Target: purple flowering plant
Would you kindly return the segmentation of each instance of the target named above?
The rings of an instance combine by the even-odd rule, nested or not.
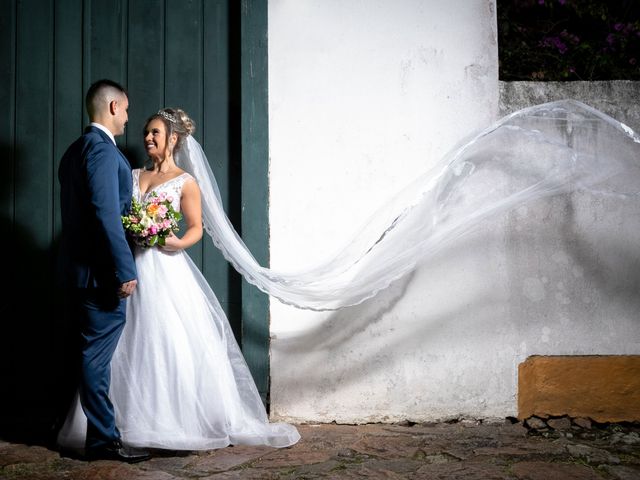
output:
[[[500,80],[527,80],[550,81],[583,80],[640,80],[640,0],[618,0],[611,2],[604,0],[497,0],[500,73]]]

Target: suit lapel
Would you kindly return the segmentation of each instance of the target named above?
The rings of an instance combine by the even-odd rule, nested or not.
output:
[[[115,146],[115,148],[119,154],[122,159],[130,170],[132,169],[128,160],[125,156],[117,146]]]
[[[109,136],[103,131],[101,129],[94,126],[89,126],[85,128],[85,133],[91,132],[95,132],[99,134],[104,140],[112,145],[126,165],[131,170],[130,164],[128,160]]]

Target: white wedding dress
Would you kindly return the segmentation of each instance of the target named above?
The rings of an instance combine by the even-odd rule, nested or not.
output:
[[[117,425],[125,444],[142,447],[178,450],[205,450],[240,444],[285,447],[296,443],[301,438],[294,426],[281,423],[270,423],[256,387],[224,313],[216,297],[199,270],[184,251],[168,252],[156,247],[145,249],[138,246],[135,254],[139,284],[127,303],[127,321],[113,358],[110,397],[114,406]],[[65,448],[83,449],[86,432],[86,419],[77,396],[58,438],[58,443]],[[183,184],[194,179],[187,172],[155,188],[156,193],[165,192],[172,197],[174,208],[178,209]],[[139,170],[133,170],[133,196],[139,200],[145,199],[139,188]]]

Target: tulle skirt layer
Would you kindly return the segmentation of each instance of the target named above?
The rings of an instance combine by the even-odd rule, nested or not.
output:
[[[125,443],[134,446],[180,450],[197,450],[221,448],[231,444],[285,446],[295,444],[300,437],[295,427],[287,424],[270,423],[256,387],[219,302],[198,269],[184,252],[168,253],[156,248],[136,251],[136,260],[139,276],[138,287],[127,304],[127,322],[112,361],[112,380],[110,394],[115,410],[116,422]],[[70,447],[83,447],[87,421],[77,401],[60,435],[59,444]]]

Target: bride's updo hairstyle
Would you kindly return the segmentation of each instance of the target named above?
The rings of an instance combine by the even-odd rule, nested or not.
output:
[[[187,136],[192,134],[195,130],[195,122],[183,110],[176,108],[164,108],[148,118],[146,124],[147,126],[153,119],[159,119],[164,123],[166,130],[167,138],[174,133],[177,135],[177,140],[173,150],[174,155],[179,150]]]

